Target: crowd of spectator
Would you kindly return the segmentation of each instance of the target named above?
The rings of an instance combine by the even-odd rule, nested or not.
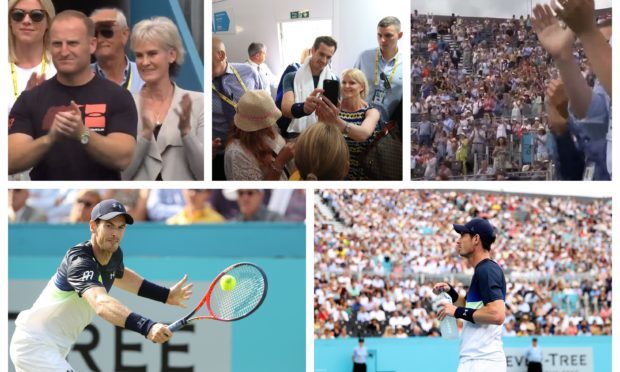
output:
[[[556,144],[550,132],[544,107],[546,87],[550,80],[557,77],[558,72],[550,56],[539,43],[530,16],[513,16],[509,19],[429,15],[422,15],[415,11],[411,16],[411,76],[412,80],[411,105],[412,136],[411,169],[413,179],[434,179],[443,180],[461,178],[488,180],[515,179],[556,179]],[[574,53],[580,69],[590,84],[594,84],[594,78],[582,48],[577,48]]]
[[[404,190],[322,190],[317,192],[322,204],[315,208],[315,247],[314,310],[315,338],[374,336],[392,337],[439,336],[439,324],[433,304],[435,297],[431,290],[435,282],[448,281],[463,295],[474,271],[456,252],[457,235],[452,228],[452,223],[463,223],[475,216],[489,219],[497,230],[497,238],[490,255],[504,270],[507,282],[505,336],[526,335],[588,335],[611,334],[611,199],[521,195],[490,192]]]
[[[123,203],[136,222],[156,222],[174,225],[181,225],[201,223],[220,223],[230,221],[305,221],[305,190],[278,190],[244,189],[217,190],[205,189],[100,189],[9,189],[9,208],[8,215],[9,223],[86,223],[90,220],[93,207],[102,200],[113,198]]]

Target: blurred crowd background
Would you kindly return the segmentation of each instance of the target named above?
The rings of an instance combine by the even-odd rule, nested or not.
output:
[[[135,221],[173,224],[218,223],[229,221],[305,221],[305,190],[301,189],[274,190],[248,189],[215,190],[209,189],[33,189],[9,189],[9,223],[47,222],[51,224],[64,223],[84,223],[90,220],[92,208],[103,199],[114,198],[124,204]]]

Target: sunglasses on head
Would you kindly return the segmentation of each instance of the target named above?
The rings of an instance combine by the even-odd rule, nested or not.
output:
[[[100,27],[96,27],[95,32],[95,37],[97,37],[100,35],[104,38],[109,39],[113,37],[114,35],[114,31],[112,27],[110,26],[102,26]]]
[[[391,85],[384,72],[382,72],[380,73],[380,77],[383,81],[383,85],[386,90],[391,89]]]
[[[45,11],[41,9],[35,9],[30,11],[26,11],[21,9],[16,8],[11,11],[10,15],[12,20],[16,22],[22,22],[25,18],[27,14],[32,21],[36,23],[40,22],[45,19],[46,15]]]

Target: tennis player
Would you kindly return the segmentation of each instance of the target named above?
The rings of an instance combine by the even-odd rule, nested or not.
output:
[[[467,259],[468,263],[475,268],[474,274],[468,291],[465,297],[460,297],[454,288],[446,283],[437,283],[434,287],[434,293],[445,291],[451,296],[453,304],[444,304],[438,314],[438,319],[442,320],[447,316],[464,319],[460,348],[460,356],[458,372],[504,372],[508,369],[501,336],[503,323],[505,318],[505,306],[506,284],[503,272],[499,265],[490,259],[491,244],[495,241],[495,232],[493,227],[486,219],[474,218],[464,225],[453,224],[453,228],[460,236],[457,245],[459,255]]]
[[[166,288],[145,280],[135,272],[124,267],[122,251],[119,246],[127,225],[134,222],[121,203],[112,198],[101,202],[94,207],[91,214],[90,228],[91,240],[79,244],[68,250],[56,272],[31,308],[20,313],[16,320],[16,328],[11,341],[10,355],[17,372],[73,372],[74,370],[65,359],[82,330],[91,322],[95,314],[114,325],[135,331],[156,343],[164,343],[172,337],[172,333],[165,324],[158,323],[132,311],[108,294],[113,284],[122,289],[140,296],[172,305],[186,307],[185,302],[192,294],[192,284],[186,284],[187,275],[171,288]]]

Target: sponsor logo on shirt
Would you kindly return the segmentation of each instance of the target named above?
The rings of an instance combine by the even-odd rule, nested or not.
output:
[[[87,271],[83,272],[83,275],[81,280],[84,281],[92,280],[94,276],[94,271]]]
[[[106,104],[85,104],[84,107],[84,125],[88,128],[95,131],[104,131],[106,124],[105,116],[106,112]]]
[[[106,125],[106,120],[105,116],[108,105],[104,104],[92,104],[78,105],[83,114],[83,122],[85,127],[96,132],[104,132]],[[53,106],[48,109],[43,119],[42,128],[44,130],[50,130],[57,113],[62,112],[67,112],[73,109],[69,104],[65,106]]]

